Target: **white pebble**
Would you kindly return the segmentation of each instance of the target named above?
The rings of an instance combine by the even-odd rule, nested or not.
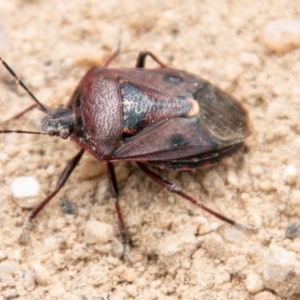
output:
[[[12,193],[15,198],[20,198],[33,197],[38,195],[39,191],[39,184],[35,178],[33,177],[19,177],[14,180],[11,186]]]
[[[274,20],[269,22],[265,27],[263,31],[263,39],[266,46],[271,50],[277,53],[285,53],[292,50],[300,45],[300,22],[296,20],[292,19],[280,19],[278,20]]]
[[[211,195],[217,195],[222,196],[224,195],[225,187],[223,179],[220,176],[217,172],[216,170],[212,170],[208,171],[202,181],[202,184],[207,192]]]
[[[263,175],[264,173],[263,169],[262,167],[257,165],[258,166],[254,166],[250,169],[250,173],[253,175],[258,177],[259,176]]]
[[[124,248],[123,244],[119,241],[118,240],[114,240],[112,244],[112,253],[113,257],[117,258],[121,258],[124,254]]]
[[[239,181],[237,176],[235,172],[231,171],[229,171],[227,175],[228,182],[234,187],[238,187],[239,185]]]
[[[296,167],[293,165],[288,165],[285,170],[283,176],[284,179],[286,183],[291,184],[295,183],[295,182],[297,178],[297,172],[298,174]]]
[[[205,234],[209,232],[211,228],[210,229],[210,225],[207,219],[208,218],[202,217],[198,217],[197,220],[198,223],[197,234],[201,235]]]
[[[43,240],[44,247],[50,250],[55,249],[55,248],[57,245],[57,241],[55,237],[51,236],[47,237]]]
[[[34,263],[32,267],[33,267],[34,273],[33,275],[35,279],[35,281],[38,285],[47,286],[47,285],[51,284],[52,280],[51,281],[51,276],[46,268],[39,263]]]
[[[18,297],[19,296],[17,291],[15,290],[17,289],[11,289],[4,291],[4,293],[3,293],[5,297],[5,299],[13,299]]]
[[[16,262],[10,261],[4,261],[0,263],[0,272],[1,276],[8,276],[13,274],[17,272],[18,270],[18,264]]]
[[[85,243],[98,243],[96,242],[103,244],[113,239],[113,227],[109,224],[93,220],[91,220],[86,223],[85,229],[84,236]]]
[[[47,174],[50,175],[50,176],[55,174],[55,169],[54,165],[49,165],[46,169]]]
[[[99,181],[95,196],[96,199],[100,202],[108,197],[109,187],[108,180],[106,178]]]
[[[276,245],[270,245],[269,250],[265,255],[263,267],[264,271],[263,276],[264,282],[264,286],[269,289],[273,290],[283,298],[287,298],[300,293],[300,263],[297,258],[295,252],[289,251],[283,248]]]
[[[23,282],[25,287],[27,291],[33,291],[35,287],[35,279],[34,275],[31,271],[27,270],[26,270],[24,271],[23,272]]]
[[[247,275],[246,280],[246,285],[247,291],[251,293],[251,294],[255,294],[262,290],[263,290],[264,284],[263,286],[263,281],[260,275],[252,272],[251,272]]]
[[[256,54],[249,52],[242,52],[240,55],[240,60],[242,64],[256,66],[254,67],[258,67],[260,66],[260,62],[259,58]]]
[[[241,243],[245,238],[246,237],[244,233],[240,230],[233,227],[228,227],[226,226],[224,230],[224,237],[227,241],[235,243]]]

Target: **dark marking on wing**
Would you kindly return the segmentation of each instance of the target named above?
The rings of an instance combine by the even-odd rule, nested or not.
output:
[[[188,141],[183,135],[179,134],[173,134],[170,138],[170,144],[171,148],[174,147],[174,148],[178,148],[183,147],[188,145]]]

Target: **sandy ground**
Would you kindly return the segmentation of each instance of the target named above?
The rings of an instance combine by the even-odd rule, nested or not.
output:
[[[186,70],[209,80],[240,100],[248,110],[254,127],[252,138],[247,141],[245,149],[236,157],[214,168],[192,172],[158,172],[210,207],[241,223],[259,227],[258,234],[248,234],[225,224],[176,196],[170,195],[148,179],[132,163],[119,164],[117,168],[121,205],[132,244],[130,252],[131,264],[117,257],[120,246],[114,210],[104,167],[93,158],[86,154],[65,187],[37,218],[26,245],[20,245],[18,241],[23,223],[31,208],[54,188],[56,180],[66,163],[78,150],[72,142],[53,137],[21,135],[2,135],[0,141],[0,299],[209,299],[300,299],[300,238],[298,233],[300,197],[300,149],[299,123],[300,89],[299,84],[300,48],[278,55],[266,47],[262,39],[263,31],[268,22],[278,19],[299,19],[300,11],[299,0],[262,1],[215,0],[205,1],[107,1],[42,1],[0,0],[0,54],[26,82],[37,98],[47,105],[55,107],[68,101],[74,87],[90,66],[102,64],[115,48],[120,36],[122,41],[122,53],[111,65],[121,67],[133,67],[139,50],[150,50],[172,67]],[[29,105],[31,101],[24,91],[17,86],[4,68],[0,66],[1,121],[5,120]],[[11,183],[20,176],[32,176],[41,184],[38,195],[24,199],[13,198]],[[42,112],[33,111],[21,119],[2,124],[2,128],[39,130]],[[65,214],[61,204],[63,199],[68,199],[75,207],[76,215]],[[99,236],[97,242],[89,243],[89,234],[104,231],[104,243]]]

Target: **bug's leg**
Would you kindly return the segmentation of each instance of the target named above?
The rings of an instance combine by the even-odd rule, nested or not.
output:
[[[31,105],[25,109],[16,114],[8,119],[8,121],[13,120],[14,120],[18,119],[24,115],[28,112],[32,110],[37,107],[39,106],[37,104],[33,104]]]
[[[121,40],[118,41],[120,42],[118,42],[116,50],[114,51],[104,64],[103,67],[108,67],[111,62],[119,55],[121,48]]]
[[[128,250],[129,241],[128,239],[122,213],[119,205],[118,192],[117,182],[115,174],[114,167],[112,163],[107,163],[107,172],[110,186],[111,194],[114,199],[115,208],[119,224],[119,228],[123,245],[124,249],[124,255],[126,259],[126,260],[130,261],[130,259],[127,254]]]
[[[203,204],[199,202],[195,199],[191,197],[183,192],[173,184],[170,182],[164,179],[147,168],[144,164],[137,162],[137,164],[144,173],[152,179],[159,184],[165,189],[170,192],[174,193],[182,197],[198,207],[211,214],[219,219],[228,223],[240,229],[253,232],[257,231],[257,229],[253,227],[246,226],[238,223],[231,219],[230,219],[223,215],[218,213],[211,209],[207,207]]]
[[[23,230],[21,235],[20,240],[21,243],[25,243],[27,239],[28,235],[28,232],[33,221],[38,214],[44,207],[60,190],[62,188],[73,171],[78,164],[85,150],[81,149],[70,161],[65,168],[57,181],[55,189],[42,201],[32,210],[28,217],[23,226]]]
[[[163,68],[167,67],[167,65],[160,61],[158,57],[153,54],[152,52],[148,51],[143,51],[139,53],[136,64],[135,68],[145,68],[146,57],[149,56],[158,64]]]

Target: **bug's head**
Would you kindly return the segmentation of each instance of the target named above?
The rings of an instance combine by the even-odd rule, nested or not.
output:
[[[42,131],[48,133],[49,135],[53,135],[61,137],[63,139],[67,139],[70,135],[73,129],[74,123],[74,112],[69,108],[65,108],[61,105],[58,109],[52,112],[47,113],[43,119],[42,120],[41,125]]]
[[[25,130],[0,130],[0,133],[12,133],[39,134],[44,134],[52,136],[58,136],[66,140],[70,135],[73,129],[74,125],[74,115],[73,111],[69,108],[64,108],[62,105],[55,110],[50,109],[39,101],[27,87],[18,77],[8,64],[0,57],[0,61],[8,71],[16,80],[19,85],[23,88],[35,103],[15,116],[10,119],[16,119],[23,115],[32,109],[36,107],[37,108],[46,114],[41,123],[42,132],[31,131]]]

